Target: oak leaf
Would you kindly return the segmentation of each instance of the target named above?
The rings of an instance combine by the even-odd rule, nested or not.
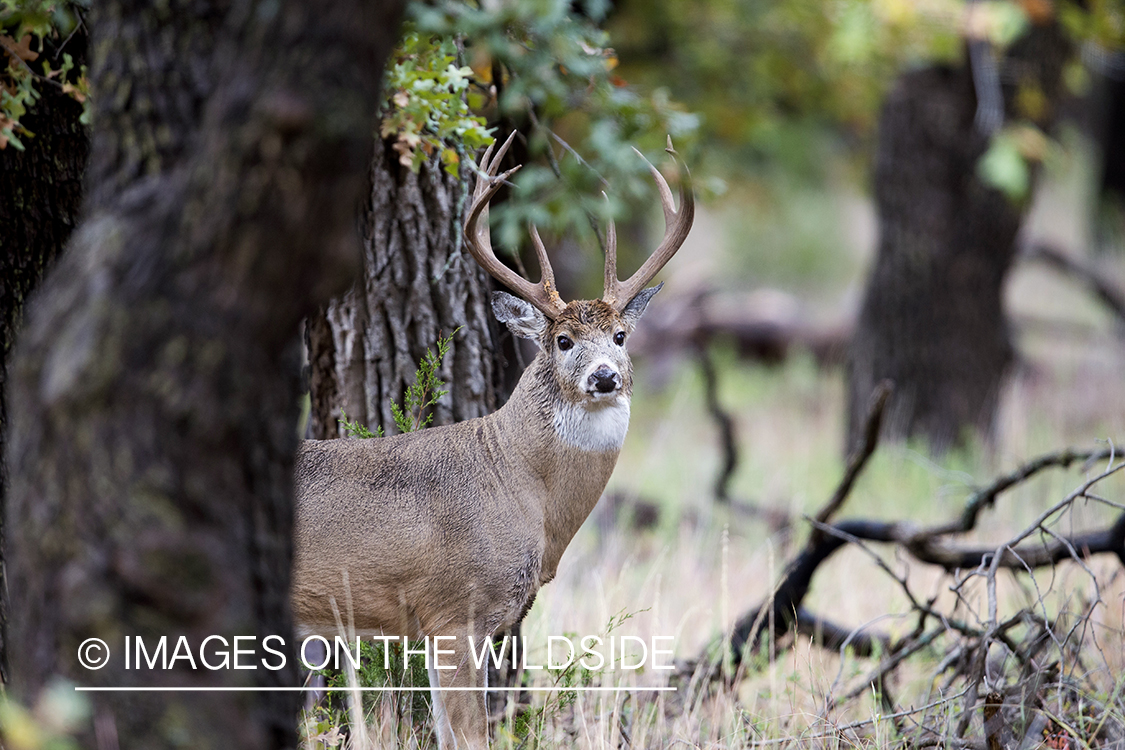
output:
[[[0,34],[0,47],[2,47],[10,54],[25,62],[35,61],[40,54],[30,49],[31,40],[32,38],[30,34],[24,35],[18,44],[10,37]]]

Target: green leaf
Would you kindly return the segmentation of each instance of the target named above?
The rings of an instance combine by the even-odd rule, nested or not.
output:
[[[990,14],[989,35],[990,41],[1001,48],[1009,46],[1026,32],[1030,25],[1027,15],[1019,5],[1009,0],[1001,0],[996,2],[981,3],[982,7]]]
[[[1021,153],[1016,140],[1004,132],[994,137],[988,149],[978,162],[977,169],[978,175],[984,183],[1001,191],[1012,201],[1021,201],[1027,196],[1030,183],[1030,169],[1027,162]]]
[[[24,151],[25,147],[18,137],[8,128],[0,130],[0,135],[7,139],[7,144],[20,151]]]

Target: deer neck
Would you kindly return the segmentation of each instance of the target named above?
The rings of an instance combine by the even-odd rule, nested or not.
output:
[[[602,494],[615,465],[628,425],[630,407],[628,393],[614,401],[589,408],[585,405],[571,403],[564,398],[544,357],[540,354],[527,368],[507,404],[496,413],[498,429],[508,434],[507,444],[513,446],[512,459],[519,461],[535,483],[546,491],[535,494],[540,502],[546,540],[542,571],[543,583],[552,578],[561,555]]]

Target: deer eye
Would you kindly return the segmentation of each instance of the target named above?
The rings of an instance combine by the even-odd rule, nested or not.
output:
[[[558,347],[561,351],[565,351],[570,349],[573,347],[574,343],[568,336],[564,335],[559,335],[557,339],[557,343]]]
[[[619,346],[623,346],[625,342],[626,336],[625,332],[620,331],[615,334],[613,341]]]

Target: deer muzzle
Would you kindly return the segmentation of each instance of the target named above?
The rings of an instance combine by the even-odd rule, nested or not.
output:
[[[596,393],[605,394],[611,393],[621,388],[621,375],[606,365],[602,365],[587,377],[587,392],[592,394]]]

